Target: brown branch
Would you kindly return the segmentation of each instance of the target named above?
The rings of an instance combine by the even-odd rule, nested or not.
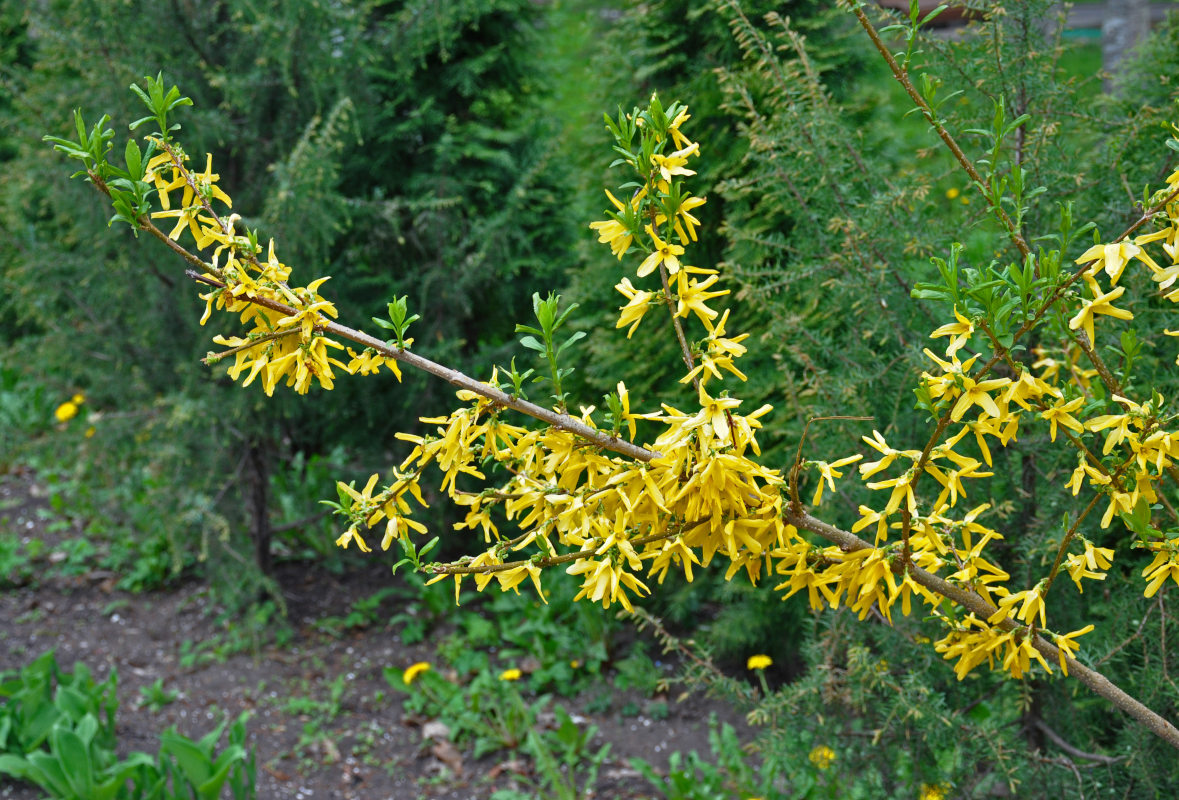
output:
[[[217,353],[213,353],[200,360],[205,365],[217,364],[224,358],[276,339],[298,334],[300,332],[298,328],[293,328],[263,335],[253,339],[241,345]]]
[[[203,261],[180,245],[152,223],[148,216],[138,218],[139,227],[159,240],[193,266],[205,272],[210,272],[225,281],[226,277],[222,271],[216,267]],[[99,174],[91,170],[87,174],[89,181],[104,195],[110,198],[110,190]]]
[[[1125,760],[1125,756],[1112,757],[1104,755],[1085,752],[1071,745],[1055,731],[1042,719],[1036,717],[1034,725],[1059,747],[1073,757],[1109,765]]]
[[[317,522],[328,516],[332,513],[330,509],[325,510],[314,513],[304,517],[272,528],[270,533],[275,534],[284,533],[288,531],[301,529]]]
[[[1096,505],[1102,494],[1095,493],[1089,503],[1079,515],[1063,538],[1057,552],[1054,562],[1041,593],[1042,598],[1046,597],[1058,573],[1068,547],[1078,531],[1080,525]]]
[[[1097,371],[1103,382],[1112,395],[1121,395],[1122,388],[1094,347],[1084,330],[1074,332],[1073,338],[1084,352]]]
[[[588,558],[597,554],[597,547],[560,555],[536,559],[525,559],[497,564],[488,564],[471,567],[460,564],[435,564],[424,567],[425,571],[435,574],[446,575],[490,574],[512,570],[532,564],[543,569],[554,566]],[[639,537],[627,541],[633,546],[638,546],[675,537],[682,533],[682,528],[673,532],[666,532]]]
[[[474,392],[501,406],[508,407],[578,436],[597,446],[645,462],[655,459],[659,454],[620,438],[594,429],[577,419],[512,396],[493,386],[476,380],[456,370],[446,367],[409,351],[389,345],[364,332],[325,319],[319,327],[323,333],[352,341],[365,347],[370,347],[382,356],[436,376],[457,387]],[[234,299],[256,304],[287,316],[296,316],[300,311],[287,305],[268,298],[244,296]],[[188,270],[187,275],[195,281],[219,288],[227,288],[224,283]]]
[[[1177,188],[1142,214],[1140,218],[1132,224],[1115,239],[1114,243],[1122,241],[1136,230],[1159,214],[1162,209],[1169,203],[1179,197],[1179,188]]]
[[[1065,653],[1064,658],[1068,668],[1068,675],[1075,678],[1174,747],[1179,748],[1179,730],[1170,722],[1125,692],[1100,673],[1081,664]],[[914,565],[908,565],[908,573],[914,581],[954,602],[983,619],[989,618],[997,609],[975,592],[965,589]],[[788,509],[783,512],[783,519],[794,526],[816,534],[838,546],[846,552],[868,549],[874,549],[872,545],[853,534],[830,525],[806,513],[798,514]],[[1059,661],[1062,654],[1058,648],[1036,633],[1032,646],[1050,661]],[[1018,627],[1012,620],[1006,619],[998,625],[1007,629]]]
[[[937,118],[932,109],[913,85],[906,70],[899,65],[861,8],[857,5],[853,5],[853,12],[898,81],[968,175],[984,199],[1007,230],[1010,238],[1025,259],[1031,254],[1031,250],[1003,208],[993,202],[983,189],[985,184],[971,161],[965,154],[954,139]]]

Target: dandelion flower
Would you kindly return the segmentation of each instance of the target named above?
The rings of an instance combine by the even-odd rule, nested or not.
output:
[[[418,676],[424,672],[429,670],[432,666],[427,662],[418,662],[405,669],[403,676],[403,681],[405,685],[411,685]]]
[[[772,665],[772,659],[768,655],[758,654],[749,657],[747,661],[747,669],[752,670],[763,670]]]
[[[919,796],[920,800],[945,800],[947,789],[945,784],[939,784],[935,785],[927,784],[922,784]]]
[[[810,753],[808,757],[811,762],[820,770],[825,770],[829,768],[835,760],[836,756],[835,752],[830,748],[824,745],[821,745],[814,748]]]
[[[78,412],[78,405],[71,400],[63,403],[58,406],[54,413],[55,418],[60,422],[66,422],[76,416]]]
[[[513,668],[506,670],[500,674],[499,679],[503,681],[516,681],[520,679],[522,675],[521,669],[516,668]]]

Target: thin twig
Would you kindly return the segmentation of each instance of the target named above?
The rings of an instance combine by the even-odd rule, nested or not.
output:
[[[1100,754],[1085,752],[1071,745],[1042,719],[1037,717],[1034,723],[1035,727],[1040,730],[1059,747],[1073,757],[1109,765],[1125,760],[1125,756],[1112,757]]]
[[[694,360],[674,305],[674,298],[670,288],[668,272],[665,264],[662,262],[658,265],[663,289],[665,302],[668,308],[675,334],[680,347],[683,360],[689,372],[694,371],[695,367]],[[694,375],[692,380],[697,396],[699,396],[701,387],[698,375]]]
[[[1103,495],[1095,493],[1089,503],[1079,515],[1062,540],[1057,552],[1054,563],[1041,593],[1042,599],[1046,596],[1058,572],[1069,545],[1076,534],[1081,523],[1092,510]]]
[[[984,182],[971,161],[965,154],[954,139],[941,123],[923,97],[913,85],[906,70],[899,65],[864,12],[858,5],[853,5],[853,12],[898,81],[913,101],[971,179],[973,183],[1008,232],[1010,238],[1025,259],[1031,254],[1031,250],[1003,208],[993,202],[984,190]]]
[[[1100,667],[1111,658],[1135,640],[1139,638],[1150,616],[1154,606],[1150,604],[1147,608],[1136,630],[1108,652],[1101,658],[1095,662],[1094,667]]]
[[[435,574],[446,575],[488,574],[507,571],[532,565],[542,569],[579,560],[587,559],[597,554],[597,547],[592,547],[580,551],[544,558],[531,558],[497,564],[485,564],[474,567],[469,567],[462,564],[435,564],[426,566],[424,570]],[[627,541],[633,546],[641,546],[652,542],[669,539],[682,534],[682,529],[639,537]]]
[[[300,330],[297,327],[260,336],[241,345],[217,353],[213,353],[201,359],[202,363],[208,365],[215,364],[229,356],[247,350],[264,343],[288,336],[299,334]]]
[[[809,431],[810,424],[814,422],[835,420],[856,421],[872,421],[875,417],[867,416],[833,415],[829,416],[810,417],[805,424],[797,447],[795,460],[789,472],[789,486],[792,508],[795,512],[800,512],[802,508],[798,492],[797,479],[801,468],[803,448]]]

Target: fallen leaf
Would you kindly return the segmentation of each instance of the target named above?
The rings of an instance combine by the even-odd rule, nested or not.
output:
[[[431,739],[437,742],[449,741],[449,727],[443,722],[436,720],[430,720],[423,724],[421,730],[423,739]]]
[[[457,776],[463,775],[463,762],[461,754],[453,744],[448,741],[439,741],[431,747],[431,752],[434,757],[444,764]]]

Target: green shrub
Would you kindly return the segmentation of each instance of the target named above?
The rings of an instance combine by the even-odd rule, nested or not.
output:
[[[138,751],[119,761],[116,756],[115,723],[117,676],[113,668],[107,681],[96,683],[85,665],[78,663],[71,674],[59,668],[51,650],[15,673],[0,672],[0,774],[32,782],[57,800],[217,800],[228,785],[235,800],[254,799],[255,758],[245,747],[245,714],[229,728],[228,745],[218,753],[215,749],[227,725],[227,720],[196,742],[169,730],[161,734],[161,747],[156,758]]]

